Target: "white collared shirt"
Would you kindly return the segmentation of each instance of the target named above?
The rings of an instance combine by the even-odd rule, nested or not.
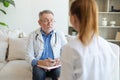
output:
[[[61,55],[62,65],[62,70],[60,80],[114,80],[113,77],[114,73],[114,69],[119,67],[116,66],[117,60],[117,56],[113,52],[107,41],[101,38],[102,37],[96,37],[96,35],[93,39],[93,41],[87,46],[86,47],[82,45],[82,43],[80,41],[77,37],[73,39],[71,39],[68,43],[63,49],[62,56]],[[117,74],[116,76],[118,77]]]

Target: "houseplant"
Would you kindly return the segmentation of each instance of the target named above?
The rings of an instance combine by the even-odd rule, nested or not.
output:
[[[0,4],[1,2],[5,8],[6,6],[6,8],[10,6],[8,5],[13,5],[15,8],[15,2],[12,0],[0,0]],[[1,25],[5,27],[9,26],[5,23],[3,22],[0,22],[0,26]],[[5,10],[1,9],[1,6],[0,8],[0,12],[1,12],[6,15],[7,14]]]

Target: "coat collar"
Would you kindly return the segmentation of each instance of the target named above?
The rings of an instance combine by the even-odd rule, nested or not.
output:
[[[41,28],[38,29],[34,32],[39,35],[41,35],[41,31],[40,33],[41,29]],[[53,34],[57,33],[56,32],[56,30],[53,30]]]
[[[42,34],[40,30],[42,29],[40,28],[36,30],[35,33],[37,37],[40,41],[44,42],[43,39]],[[56,32],[56,30],[53,30],[53,36]]]

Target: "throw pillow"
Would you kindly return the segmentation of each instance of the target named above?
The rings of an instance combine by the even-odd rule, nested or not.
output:
[[[8,56],[8,60],[12,60],[25,59],[26,49],[27,42],[27,38],[13,38],[15,39],[11,38],[9,40],[9,47]]]

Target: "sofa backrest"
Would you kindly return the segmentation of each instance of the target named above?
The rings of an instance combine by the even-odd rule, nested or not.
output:
[[[5,62],[6,61],[6,57],[9,57],[9,60],[12,60],[14,58],[15,60],[17,56],[18,57],[20,60],[21,58],[19,58],[19,57],[23,56],[24,55],[20,55],[19,51],[19,49],[22,53],[23,52],[26,50],[22,51],[21,50],[25,48],[23,46],[27,45],[26,44],[26,39],[24,38],[18,38],[21,37],[21,32],[23,37],[24,37],[23,34],[24,33],[18,30],[6,29],[0,29],[0,62]],[[18,56],[13,55],[15,54],[18,54]],[[16,51],[16,48],[18,50]],[[15,53],[17,52],[18,52],[19,53]],[[23,57],[22,60],[23,59],[24,59]]]
[[[5,56],[7,51],[8,45],[8,37],[6,31],[1,31],[0,29],[0,62],[4,62],[5,60]]]

